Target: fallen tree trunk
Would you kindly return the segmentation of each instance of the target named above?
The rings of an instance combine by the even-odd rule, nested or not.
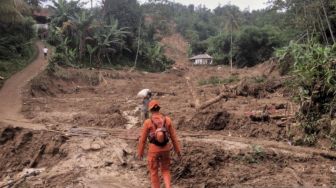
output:
[[[152,91],[150,92],[154,94],[154,92],[157,96],[168,95],[176,96],[176,93],[174,92],[168,92],[156,91]]]
[[[224,98],[225,98],[226,102],[228,99],[229,98],[234,98],[235,96],[230,94],[224,93],[222,93],[216,97],[209,100],[204,103],[197,108],[198,111],[206,108],[218,102]]]
[[[199,98],[198,100],[197,95],[192,86],[189,79],[190,79],[189,77],[185,77],[186,81],[187,84],[192,96],[194,100],[194,104],[197,109],[200,105]]]

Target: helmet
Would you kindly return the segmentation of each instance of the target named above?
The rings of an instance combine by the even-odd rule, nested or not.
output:
[[[156,106],[159,106],[160,108],[159,101],[155,100],[151,100],[148,105],[148,109],[150,110]]]

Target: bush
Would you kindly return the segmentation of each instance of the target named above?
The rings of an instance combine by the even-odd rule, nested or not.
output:
[[[269,27],[260,28],[253,26],[245,27],[241,32],[239,36],[236,44],[237,46],[237,50],[235,54],[236,63],[238,67],[245,67],[245,66],[249,67],[253,66],[270,58],[272,55],[276,47],[279,47],[281,44],[280,38],[277,33],[274,29]]]
[[[35,32],[32,26],[35,22],[30,18],[26,18],[22,23],[10,24],[12,25],[4,24],[0,24],[1,35],[0,36],[0,59],[7,60],[14,58],[18,58],[26,56],[29,56],[31,52],[29,48],[31,47],[31,41],[35,36]]]
[[[231,37],[229,33],[222,33],[209,39],[209,46],[207,50],[207,52],[213,56],[215,65],[216,64],[229,64],[230,60],[231,41]],[[233,32],[233,36],[232,36],[234,44],[237,39],[237,34]],[[236,50],[233,46],[233,54],[237,53],[236,52]]]
[[[302,129],[305,134],[303,141],[305,144],[312,145],[316,142],[320,130],[319,125],[319,121],[323,115],[327,115],[333,118],[334,114],[334,107],[336,103],[336,69],[335,65],[336,53],[336,45],[332,46],[323,46],[315,42],[311,42],[307,44],[302,44],[292,43],[287,47],[278,50],[277,55],[280,60],[280,64],[283,63],[289,64],[284,60],[292,59],[291,68],[290,72],[292,76],[291,83],[290,85],[294,91],[294,95],[298,100],[300,104],[300,111],[297,118],[300,120]]]
[[[232,44],[232,57],[234,64],[238,67],[250,67],[269,59],[272,55],[276,47],[279,47],[281,44],[280,36],[278,32],[276,32],[274,28],[268,27],[260,28],[252,26],[249,26],[242,29],[241,33],[233,33],[232,36],[233,43]],[[231,41],[231,37],[230,33],[222,33],[209,39],[207,51],[210,54],[214,57],[214,62],[217,64],[228,64],[230,60]]]

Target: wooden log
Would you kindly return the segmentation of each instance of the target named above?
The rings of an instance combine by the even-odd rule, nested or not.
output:
[[[176,96],[176,93],[174,92],[170,92],[156,91],[151,91],[151,93],[158,95],[156,96],[169,95]]]
[[[38,162],[43,154],[46,148],[46,146],[44,143],[40,148],[38,154],[37,152],[31,161],[29,165],[30,169],[31,168],[35,167],[38,163]]]
[[[191,94],[194,100],[194,104],[197,109],[200,105],[200,102],[198,98],[197,99],[197,95],[190,82],[190,78],[189,77],[185,77],[186,81],[187,84]]]
[[[199,106],[197,110],[201,110],[206,108],[212,105],[213,104],[218,102],[224,98],[225,98],[227,102],[228,98],[232,98],[236,97],[230,94],[224,93],[222,93],[216,97],[211,99],[207,101],[201,105]]]

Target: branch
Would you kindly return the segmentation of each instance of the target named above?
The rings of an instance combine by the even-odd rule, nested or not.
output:
[[[227,102],[228,98],[234,98],[236,97],[232,94],[222,93],[216,97],[209,100],[204,103],[197,108],[198,111],[206,108],[212,105],[213,104],[218,102],[224,98],[225,98],[225,99]]]

